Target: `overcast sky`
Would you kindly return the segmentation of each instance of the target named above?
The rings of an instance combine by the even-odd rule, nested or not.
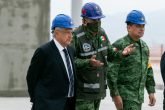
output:
[[[97,3],[101,7],[104,14],[107,15],[114,14],[120,12],[128,12],[134,9],[137,9],[143,11],[145,13],[158,10],[165,9],[165,0],[82,0],[84,5],[87,2],[93,2]],[[51,0],[51,19],[55,16],[60,13],[64,13],[70,15],[71,15],[71,0]]]
[[[102,20],[102,26],[110,37],[111,41],[115,41],[118,38],[127,33],[125,24],[124,22],[127,14],[132,10],[136,9],[137,10],[141,10],[146,16],[147,23],[146,28],[145,34],[143,38],[148,42],[164,43],[164,40],[159,40],[163,38],[165,39],[163,36],[165,36],[164,31],[161,30],[163,29],[158,27],[164,27],[165,23],[163,19],[163,23],[162,21],[160,21],[161,16],[154,16],[155,19],[160,19],[157,21],[153,21],[154,19],[147,16],[150,12],[155,13],[157,13],[159,9],[160,10],[165,10],[165,0],[82,0],[84,4],[88,2],[94,2],[98,4],[102,9],[103,13],[106,17]],[[71,16],[71,0],[51,0],[51,19],[50,24],[53,19],[57,14],[62,13],[66,14]],[[112,17],[115,16],[118,15],[117,19]],[[124,14],[125,16],[121,16],[121,14]],[[157,36],[156,38],[151,36]],[[107,22],[104,21],[108,20],[108,22]],[[165,14],[165,11],[164,13],[161,14]],[[110,17],[109,19],[107,18]],[[115,21],[116,23],[113,22]]]

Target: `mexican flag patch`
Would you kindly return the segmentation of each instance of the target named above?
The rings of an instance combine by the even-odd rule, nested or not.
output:
[[[106,41],[106,37],[105,36],[101,36],[100,39],[100,41]]]

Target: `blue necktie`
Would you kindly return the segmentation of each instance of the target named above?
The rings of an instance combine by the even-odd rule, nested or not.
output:
[[[65,49],[62,50],[64,51],[66,60],[68,72],[69,73],[70,87],[70,91],[69,96],[73,97],[74,93],[74,79],[73,72],[71,67],[71,63],[69,59],[69,55],[67,50]]]

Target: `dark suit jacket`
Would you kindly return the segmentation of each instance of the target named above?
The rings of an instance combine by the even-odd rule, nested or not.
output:
[[[164,52],[161,58],[160,66],[161,68],[161,72],[164,83],[165,83],[165,52]]]
[[[64,110],[65,102],[66,102],[69,88],[69,81],[65,67],[61,56],[58,49],[55,44],[53,40],[40,47],[36,50],[32,58],[31,63],[28,70],[27,75],[27,79],[28,91],[31,99],[31,103],[32,101],[34,106],[33,105],[34,110]],[[71,47],[67,47],[71,60],[73,68],[74,76],[75,76],[75,69],[73,61],[74,56],[74,52]],[[74,77],[75,78],[76,80],[76,77]]]

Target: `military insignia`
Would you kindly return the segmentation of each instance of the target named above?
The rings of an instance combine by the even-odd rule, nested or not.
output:
[[[101,42],[106,41],[106,37],[105,36],[101,36],[100,39],[100,41],[103,41]]]
[[[86,10],[84,9],[82,9],[82,14],[85,15],[86,15]]]
[[[118,50],[119,49],[114,47],[113,50],[113,51],[117,52]]]
[[[152,68],[151,63],[148,63],[148,68]]]
[[[84,52],[89,52],[91,49],[91,45],[87,43],[85,43],[84,42],[83,47]]]

